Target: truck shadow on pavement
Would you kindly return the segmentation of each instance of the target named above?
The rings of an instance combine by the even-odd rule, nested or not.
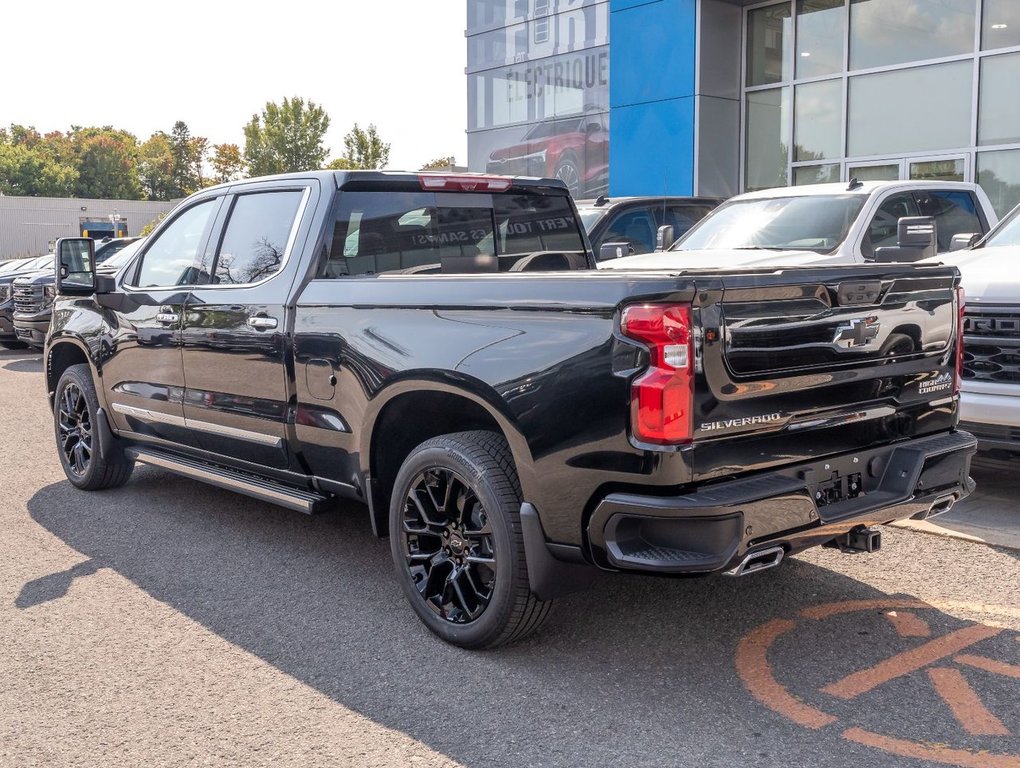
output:
[[[89,560],[25,585],[16,604],[24,609],[65,596],[72,581],[107,567],[227,641],[377,723],[401,731],[465,765],[729,765],[765,759],[790,765],[916,764],[789,723],[754,700],[736,672],[734,656],[742,638],[761,624],[821,603],[887,598],[885,594],[844,575],[795,559],[772,572],[744,579],[667,580],[641,577],[606,578],[594,591],[566,597],[540,635],[496,652],[471,653],[445,645],[426,631],[408,607],[394,577],[387,542],[373,538],[365,510],[356,505],[319,517],[305,517],[148,468],[139,468],[128,487],[86,495],[62,481],[40,489],[28,503],[31,518]],[[835,647],[822,649],[823,657],[838,660],[844,655]],[[890,703],[890,714],[912,706],[908,700]],[[956,619],[940,613],[951,629]]]
[[[43,373],[43,366],[41,356],[37,355],[33,357],[12,360],[3,366],[4,370],[20,373]]]

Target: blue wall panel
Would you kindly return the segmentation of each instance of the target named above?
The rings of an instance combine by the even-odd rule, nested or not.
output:
[[[610,0],[610,193],[617,196],[627,194],[692,194],[694,173],[694,97],[696,86],[696,0]]]
[[[612,110],[610,153],[610,194],[616,196],[631,195],[693,195],[694,167],[694,97],[686,97],[616,108]]]

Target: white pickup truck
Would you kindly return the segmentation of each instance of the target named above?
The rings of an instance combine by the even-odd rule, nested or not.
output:
[[[998,221],[988,197],[978,185],[967,182],[908,181],[856,182],[769,189],[735,196],[712,211],[667,250],[599,262],[603,269],[728,267],[761,264],[783,265],[872,262],[876,248],[896,245],[898,220],[905,217],[928,216],[935,218],[938,252],[949,251],[953,237],[960,234],[986,234]]]
[[[981,449],[998,449],[1020,454],[1020,277],[1015,270],[1020,258],[1020,206],[1018,206],[982,241],[973,248],[939,256],[941,261],[957,266],[961,271],[965,293],[963,396],[961,402],[961,427],[977,436]]]
[[[612,244],[606,244],[600,269],[678,268],[863,263],[875,260],[875,248],[896,246],[900,218],[923,216],[935,218],[937,259],[957,265],[962,273],[967,309],[961,418],[964,428],[978,436],[981,449],[1002,449],[1020,453],[1020,280],[1010,268],[1020,260],[1020,214],[1016,208],[1000,225],[988,197],[977,184],[957,182],[898,181],[827,184],[765,190],[736,196],[712,211],[667,250],[612,259]],[[948,251],[979,239],[995,229],[972,250]],[[659,240],[669,239],[669,232],[659,232]]]

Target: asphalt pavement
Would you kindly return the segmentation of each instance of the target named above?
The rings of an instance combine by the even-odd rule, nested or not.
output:
[[[780,568],[741,579],[608,578],[590,592],[563,598],[542,632],[524,642],[493,652],[468,652],[442,644],[419,624],[393,579],[387,544],[373,538],[365,511],[355,504],[322,516],[307,517],[142,466],[123,489],[89,494],[72,489],[59,469],[38,355],[0,353],[0,766],[741,766],[1020,766],[1020,550],[889,527],[877,555],[847,555],[819,548],[792,558]],[[1007,484],[1001,514],[1012,511]],[[965,516],[967,501],[950,514]]]

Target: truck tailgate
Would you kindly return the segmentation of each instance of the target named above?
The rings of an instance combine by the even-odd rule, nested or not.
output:
[[[954,379],[958,314],[954,300],[959,278],[956,268],[891,265],[869,265],[732,274],[697,279],[700,337],[693,419],[695,481],[730,476],[952,429],[957,417]]]

